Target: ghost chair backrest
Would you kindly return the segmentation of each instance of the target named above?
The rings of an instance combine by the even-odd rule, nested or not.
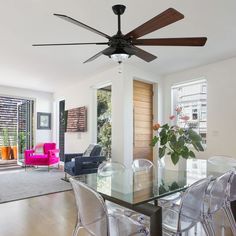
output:
[[[155,170],[154,169],[154,165],[150,160],[146,159],[135,159],[132,164],[132,168],[134,172],[143,171],[147,171],[147,172]]]
[[[111,176],[119,174],[122,174],[125,170],[126,169],[124,165],[118,162],[108,161],[109,162],[104,162],[99,165],[98,170],[98,175],[103,176]]]
[[[203,206],[206,194],[207,187],[208,187],[211,180],[211,177],[210,177],[198,181],[191,185],[186,191],[183,196],[181,201],[179,215],[178,227],[179,231],[184,230],[184,227],[190,227],[196,223],[200,221],[203,208]],[[185,223],[188,222],[187,224]]]
[[[212,214],[216,212],[222,208],[226,200],[227,200],[229,189],[228,190],[230,180],[234,172],[232,171],[228,171],[219,177],[215,179],[210,188],[209,193],[209,207],[208,211],[211,215]]]
[[[100,194],[99,194],[84,184],[76,180],[72,179],[70,179],[74,192],[75,196],[78,213],[78,220],[80,224],[89,234],[99,236],[108,236],[109,234],[109,226],[107,209],[104,203],[104,201]]]

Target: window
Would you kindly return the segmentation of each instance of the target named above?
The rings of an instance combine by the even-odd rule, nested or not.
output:
[[[181,108],[181,114],[177,117],[176,122],[177,125],[183,128],[187,126],[188,127],[193,129],[200,134],[203,140],[203,144],[206,144],[207,124],[207,84],[206,80],[198,80],[198,81],[179,84],[175,86],[172,86],[172,114],[176,114],[176,108]],[[181,116],[187,116],[190,118],[187,122],[181,119],[180,120]]]

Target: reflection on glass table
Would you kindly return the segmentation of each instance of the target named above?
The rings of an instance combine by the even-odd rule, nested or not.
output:
[[[186,170],[171,170],[165,169],[161,171],[161,175],[157,173],[141,172],[134,173],[131,169],[126,169],[121,173],[116,173],[111,176],[100,176],[97,174],[90,174],[81,176],[79,180],[85,183],[96,191],[111,198],[119,199],[119,200],[130,204],[135,205],[147,202],[178,192],[185,190],[189,185],[195,182],[200,179],[204,178],[211,175],[217,177],[222,173],[209,170],[207,169],[208,164],[206,160],[193,159],[187,161]],[[157,172],[160,171],[157,167]]]

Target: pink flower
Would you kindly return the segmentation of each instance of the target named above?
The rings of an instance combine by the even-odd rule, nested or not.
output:
[[[185,116],[180,117],[181,120],[187,121],[191,118],[190,117],[185,115]]]
[[[170,115],[172,116],[169,116],[170,121],[171,120],[175,119],[175,115]]]
[[[182,107],[178,107],[175,109],[177,113],[178,114],[182,111]]]

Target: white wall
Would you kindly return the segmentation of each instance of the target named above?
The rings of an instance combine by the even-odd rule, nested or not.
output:
[[[52,93],[36,91],[32,90],[17,88],[14,87],[0,86],[0,96],[6,96],[20,98],[31,99],[35,101],[35,109],[34,126],[36,131],[35,134],[35,143],[39,143],[43,142],[52,141],[52,140],[53,134],[52,136],[53,131],[51,130],[37,130],[37,121],[36,116],[37,118],[37,112],[43,112],[52,113],[53,95]]]
[[[236,108],[235,104],[236,98],[236,58],[230,59],[192,69],[170,75],[164,77],[164,112],[166,122],[171,112],[171,86],[177,83],[194,80],[200,78],[205,78],[207,81],[208,92],[207,105],[208,112],[207,119],[207,150],[203,153],[199,153],[197,157],[207,158],[213,155],[217,155],[218,154],[234,156],[236,159],[236,148],[235,141],[236,127],[235,123],[236,119]]]
[[[54,98],[57,108],[58,106],[58,101],[65,100],[65,108],[66,110],[82,106],[86,106],[88,110],[88,131],[83,133],[65,133],[65,153],[84,152],[88,145],[92,143],[96,142],[96,116],[96,89],[103,84],[108,83],[108,82],[112,83],[113,94],[120,91],[122,94],[122,80],[119,80],[120,75],[118,72],[118,68],[113,68],[97,75],[93,77],[87,78],[83,80],[69,86],[60,91],[58,91],[54,94]],[[113,118],[113,133],[119,133],[119,128],[122,120],[115,118],[120,115],[116,112],[120,109],[118,105],[117,99],[112,96],[112,107],[115,114],[117,114]],[[122,151],[120,148],[120,144],[121,143],[117,142],[117,147],[114,151],[114,156],[117,148],[121,153]],[[119,93],[119,98],[123,98],[120,95]],[[58,126],[58,118],[56,121]],[[57,130],[57,138],[58,136],[58,128]]]
[[[86,149],[89,143],[96,142],[96,116],[96,88],[108,82],[110,82],[112,86],[112,159],[123,163],[127,166],[131,165],[133,157],[133,79],[138,79],[156,83],[159,79],[148,73],[127,65],[121,65],[90,78],[85,79],[64,89],[63,91],[57,91],[54,95],[55,101],[58,107],[58,101],[65,99],[66,109],[69,109],[81,106],[87,106],[88,110],[88,132],[82,133],[66,133],[65,140],[65,153],[82,152]],[[121,69],[122,73],[118,73]]]

